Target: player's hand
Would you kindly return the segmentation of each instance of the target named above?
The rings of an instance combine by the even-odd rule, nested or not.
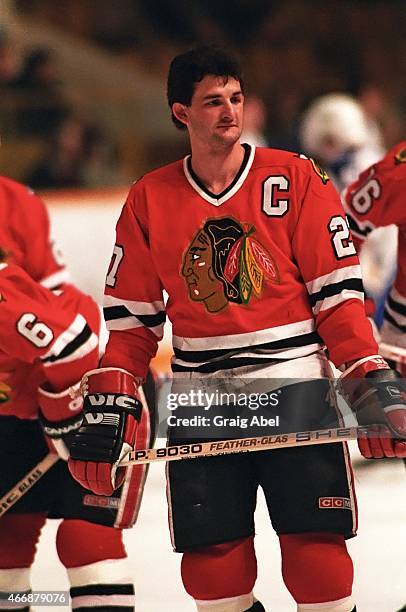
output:
[[[119,464],[135,445],[137,427],[141,417],[142,406],[138,393],[136,380],[129,372],[116,368],[102,368],[85,373],[81,385],[84,401],[84,418],[81,426],[75,434],[70,450],[69,468],[72,475],[81,485],[99,495],[110,495],[123,481],[125,474],[125,468],[120,468]]]
[[[346,369],[339,379],[338,388],[355,414],[360,425],[371,426],[371,435],[363,435],[359,438],[358,443],[361,454],[367,458],[378,458],[389,457],[406,458],[406,403],[404,397],[404,384],[398,372],[390,368],[386,361],[382,357],[376,356],[366,359],[361,359]]]
[[[81,424],[83,417],[82,407],[84,403],[79,391],[79,383],[59,393],[54,393],[42,388],[38,388],[39,419],[49,446],[52,451],[56,451],[62,459],[68,460],[69,456],[69,450],[74,432],[78,430]]]

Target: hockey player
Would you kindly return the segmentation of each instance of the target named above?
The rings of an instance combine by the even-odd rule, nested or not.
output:
[[[395,225],[398,229],[397,272],[392,286],[387,297],[384,313],[384,321],[380,331],[383,344],[382,348],[387,358],[397,362],[397,368],[404,378],[406,374],[405,360],[406,339],[405,328],[406,298],[406,213],[403,200],[406,187],[406,140],[394,146],[378,163],[372,165],[361,173],[357,180],[348,187],[343,194],[343,201],[356,247],[360,251],[366,238],[377,228],[391,225]]]
[[[67,460],[69,437],[82,420],[82,401],[77,391],[79,381],[86,370],[97,367],[107,334],[98,304],[69,283],[66,270],[50,244],[48,216],[43,202],[24,186],[1,176],[0,181],[0,380],[2,384],[0,411],[0,497],[12,488],[49,450],[57,448],[63,458]],[[3,595],[0,601],[0,609],[29,610],[30,573],[40,532],[47,518],[62,518],[57,533],[56,544],[59,558],[66,568],[71,587],[72,607],[76,610],[134,610],[134,589],[122,539],[122,528],[131,526],[135,520],[146,471],[138,469],[127,471],[125,485],[111,497],[91,495],[70,477],[66,461],[60,461],[0,519],[0,592],[24,595],[11,604]],[[140,432],[140,443],[143,447],[150,437],[146,410]],[[48,435],[48,445],[42,430]]]
[[[348,94],[335,92],[321,96],[313,101],[303,114],[299,129],[300,142],[304,152],[312,156],[325,168],[338,190],[345,188],[350,182],[354,181],[362,170],[382,157],[384,150],[378,127],[374,124],[370,124],[365,113],[357,100]]]
[[[328,401],[327,360],[322,349],[327,344],[331,360],[342,370],[340,383],[348,398],[362,409],[369,403],[384,424],[381,438],[362,440],[361,450],[389,456],[406,454],[405,410],[395,374],[380,356],[364,311],[360,268],[340,201],[326,174],[311,160],[301,155],[240,144],[245,90],[238,64],[223,51],[206,46],[175,57],[171,64],[168,79],[168,100],[175,126],[188,131],[192,155],[145,175],[132,187],[117,225],[117,240],[106,282],[105,317],[111,332],[101,370],[90,372],[83,378],[85,421],[75,434],[69,463],[72,474],[86,487],[109,495],[122,477],[116,467],[132,446],[138,419],[133,383],[145,376],[150,358],[155,354],[165,318],[162,289],[169,294],[166,310],[173,326],[174,383],[214,388],[218,377],[233,386],[237,378],[267,379],[270,391],[279,377],[279,412],[286,420],[294,413],[297,432],[319,422],[336,422],[336,413]],[[342,443],[205,458],[167,464],[170,528],[174,549],[182,553],[182,578],[186,590],[194,599],[198,610],[206,612],[262,611],[264,606],[253,596],[256,573],[253,519],[258,485],[263,488],[273,525],[280,539],[283,578],[300,611],[350,612],[356,609],[352,593],[353,566],[344,541],[356,532],[356,507],[348,450]],[[114,416],[121,418],[109,446],[96,423]],[[170,430],[170,444],[185,440],[185,432],[178,426]],[[108,396],[115,396],[115,407],[102,407]],[[385,390],[388,380],[394,395],[391,400]]]
[[[380,351],[400,373],[402,377],[406,378],[406,234],[406,212],[404,208],[404,195],[406,191],[406,140],[396,145],[377,163],[364,170],[357,179],[344,192],[342,198],[357,250],[361,250],[366,238],[377,228],[392,225],[396,226],[398,235],[397,258],[397,273],[386,299],[383,324],[380,330]],[[399,611],[405,612],[406,605]]]

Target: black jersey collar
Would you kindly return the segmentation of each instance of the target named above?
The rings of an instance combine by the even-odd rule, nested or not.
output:
[[[243,160],[240,168],[232,182],[228,187],[219,194],[214,194],[207,189],[193,170],[191,160],[191,155],[185,156],[183,163],[183,167],[186,178],[194,190],[203,198],[210,203],[216,206],[219,206],[232,197],[240,188],[244,182],[253,163],[255,152],[255,146],[249,145],[244,143],[243,146],[245,150]]]

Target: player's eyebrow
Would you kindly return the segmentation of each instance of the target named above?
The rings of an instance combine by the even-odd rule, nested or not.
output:
[[[223,94],[209,94],[203,97],[203,101],[206,101],[216,99],[223,97]],[[240,89],[230,94],[230,97],[233,97],[237,95],[242,95],[242,90]]]

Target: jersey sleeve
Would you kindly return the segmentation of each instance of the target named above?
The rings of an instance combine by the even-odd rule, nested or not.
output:
[[[150,361],[157,351],[158,341],[162,339],[165,319],[165,310],[162,285],[155,268],[150,249],[145,195],[141,181],[132,188],[122,211],[116,227],[116,241],[106,281],[104,304],[104,315],[110,335],[105,355],[102,362],[104,366],[122,367],[138,377],[145,378]]]
[[[21,268],[14,264],[1,263],[0,268],[0,349],[9,356],[27,363],[39,363],[50,389],[54,391],[60,391],[77,382],[86,371],[97,367],[99,360],[99,341],[101,326],[101,311],[94,301],[71,285],[66,285],[62,291],[56,294],[37,283]]]
[[[16,199],[15,206],[16,222],[13,229],[17,234],[24,256],[24,268],[32,278],[48,288],[53,289],[60,286],[64,283],[69,282],[70,278],[60,253],[50,235],[50,222],[48,212],[44,203],[35,193],[23,185],[15,184],[12,197]]]
[[[326,344],[330,358],[337,367],[347,362],[376,354],[378,349],[372,333],[372,328],[366,317],[364,307],[364,295],[360,265],[351,237],[345,214],[338,195],[330,181],[322,180],[317,173],[310,170],[303,178],[303,182],[299,193],[305,193],[299,204],[298,219],[292,243],[295,257],[306,285],[318,333]]]
[[[406,184],[405,160],[401,161],[402,151],[406,151],[406,141],[391,149],[382,160],[366,169],[344,192],[342,196],[343,205],[349,221],[351,231],[357,248],[361,248],[363,243],[369,234],[376,228],[393,224],[399,226],[404,225],[404,212],[403,197]]]

